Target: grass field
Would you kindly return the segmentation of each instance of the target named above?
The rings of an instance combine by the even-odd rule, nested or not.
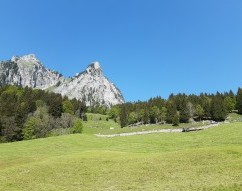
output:
[[[183,133],[174,133],[145,135],[126,137],[118,137],[110,139],[106,138],[98,138],[90,134],[70,135],[20,142],[0,144],[0,191],[23,190],[31,190],[42,191],[46,190],[57,191],[64,190],[97,191],[134,190],[145,190],[149,191],[172,190],[242,190],[242,123],[224,124],[223,125],[207,130],[197,132]]]
[[[143,131],[157,130],[164,129],[173,129],[180,128],[199,127],[204,125],[208,125],[206,123],[199,122],[194,124],[189,123],[185,123],[181,124],[178,126],[172,126],[171,124],[159,125],[151,124],[153,125],[144,125],[133,127],[128,127],[120,128],[120,125],[112,120],[111,119],[107,121],[106,120],[108,116],[99,114],[94,114],[88,113],[87,116],[88,117],[88,121],[84,123],[84,133],[87,134],[102,134],[106,135],[115,134],[125,133]]]

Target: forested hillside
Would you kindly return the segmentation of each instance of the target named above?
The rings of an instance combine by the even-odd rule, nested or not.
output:
[[[178,125],[181,123],[191,123],[204,120],[215,121],[223,121],[227,118],[228,114],[232,112],[242,114],[242,90],[240,87],[236,95],[232,91],[221,93],[212,94],[202,93],[199,95],[171,94],[167,100],[160,97],[152,98],[147,101],[129,102],[122,104],[113,106],[110,108],[105,107],[98,104],[91,107],[86,107],[84,103],[75,99],[71,100],[58,94],[48,92],[41,90],[11,86],[0,87],[0,142],[18,141],[58,135],[82,132],[82,125],[81,120],[87,120],[85,112],[108,114],[107,121],[112,118],[115,122],[119,122],[122,128],[128,126],[133,126],[145,124],[169,124]]]
[[[63,97],[59,94],[51,93],[40,90],[28,88],[24,88],[12,86],[8,86],[0,88],[0,142],[19,141],[25,139],[31,139],[36,138],[45,137],[51,134],[60,133],[65,133],[62,131],[70,131],[70,133],[74,133],[78,130],[78,125],[81,126],[80,119],[84,117],[84,113],[86,110],[86,106],[81,102],[75,99],[70,100],[66,97]],[[75,126],[77,129],[74,129]]]
[[[171,94],[167,100],[160,97],[153,98],[147,101],[130,102],[112,107],[109,113],[110,118],[120,121],[121,126],[124,127],[128,125],[137,124],[157,124],[170,123],[175,125],[179,125],[179,123],[185,123],[204,120],[224,121],[230,112],[237,112],[242,115],[242,90],[240,87],[236,95],[231,91],[223,93],[219,93],[213,94],[201,93],[200,95],[196,95],[176,94],[178,95]]]

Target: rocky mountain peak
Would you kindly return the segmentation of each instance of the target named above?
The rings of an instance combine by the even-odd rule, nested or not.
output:
[[[30,87],[34,88],[45,89],[56,84],[62,78],[61,74],[52,71],[44,67],[34,54],[27,54],[29,55],[19,56],[13,56],[10,61],[6,61],[1,63],[0,68],[0,85],[15,85],[25,87]]]
[[[11,59],[12,62],[15,62],[21,64],[29,65],[40,64],[40,61],[36,58],[35,54],[27,54],[29,55],[20,56],[22,57],[17,56],[13,56]]]
[[[94,62],[92,63],[87,67],[86,71],[87,73],[92,75],[93,76],[98,76],[103,75],[103,74],[100,63],[98,62]]]
[[[70,81],[66,81],[58,85],[53,91],[57,93],[59,93],[70,98],[75,98],[81,100],[85,102],[87,106],[93,106],[97,104],[102,105],[109,107],[113,105],[124,103],[124,99],[122,94],[118,88],[110,81],[106,78],[101,68],[101,66],[99,62],[93,62],[88,66],[84,72],[81,72],[77,75]]]
[[[47,89],[56,93],[59,93],[70,98],[75,98],[82,101],[86,103],[87,106],[93,106],[97,104],[109,107],[113,105],[124,103],[124,99],[119,89],[110,81],[104,75],[99,62],[94,62],[89,65],[86,70],[69,79],[65,79],[62,75],[47,68],[36,58],[34,54],[29,54],[21,57],[17,56],[12,57],[11,61],[6,61],[0,62],[0,86],[9,85],[15,85],[24,87],[28,86],[29,87],[41,89]]]

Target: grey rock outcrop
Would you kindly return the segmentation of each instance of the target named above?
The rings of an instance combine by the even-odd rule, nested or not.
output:
[[[32,88],[45,89],[56,84],[58,81],[63,80],[63,79],[62,75],[57,72],[55,72],[45,68],[37,58],[32,54],[21,57],[18,57],[14,56],[11,60],[2,62],[0,64],[0,84],[1,86],[6,85],[15,85],[25,87],[27,86]]]
[[[124,103],[124,100],[122,95],[119,89],[104,76],[103,72],[99,63],[95,62],[90,65],[89,65],[85,71],[80,73],[74,77],[70,80],[62,83],[52,91],[68,96],[70,98],[75,98],[83,100],[88,106],[99,104],[109,106]]]

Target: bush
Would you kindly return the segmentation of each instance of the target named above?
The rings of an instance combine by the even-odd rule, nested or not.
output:
[[[58,136],[71,134],[72,133],[70,127],[69,129],[67,128],[61,128],[57,129],[53,129],[48,135],[50,137]]]
[[[173,126],[179,126],[179,114],[178,113],[173,117],[172,124],[173,122]]]
[[[76,119],[74,122],[73,131],[72,132],[73,134],[77,134],[77,133],[81,134],[83,130],[83,125],[81,120],[80,119]]]
[[[88,121],[88,120],[86,113],[83,117],[83,121]]]
[[[36,122],[35,118],[31,117],[33,118],[29,118],[24,125],[23,132],[23,136],[24,140],[29,140],[34,139],[36,138],[35,133],[36,135]]]

